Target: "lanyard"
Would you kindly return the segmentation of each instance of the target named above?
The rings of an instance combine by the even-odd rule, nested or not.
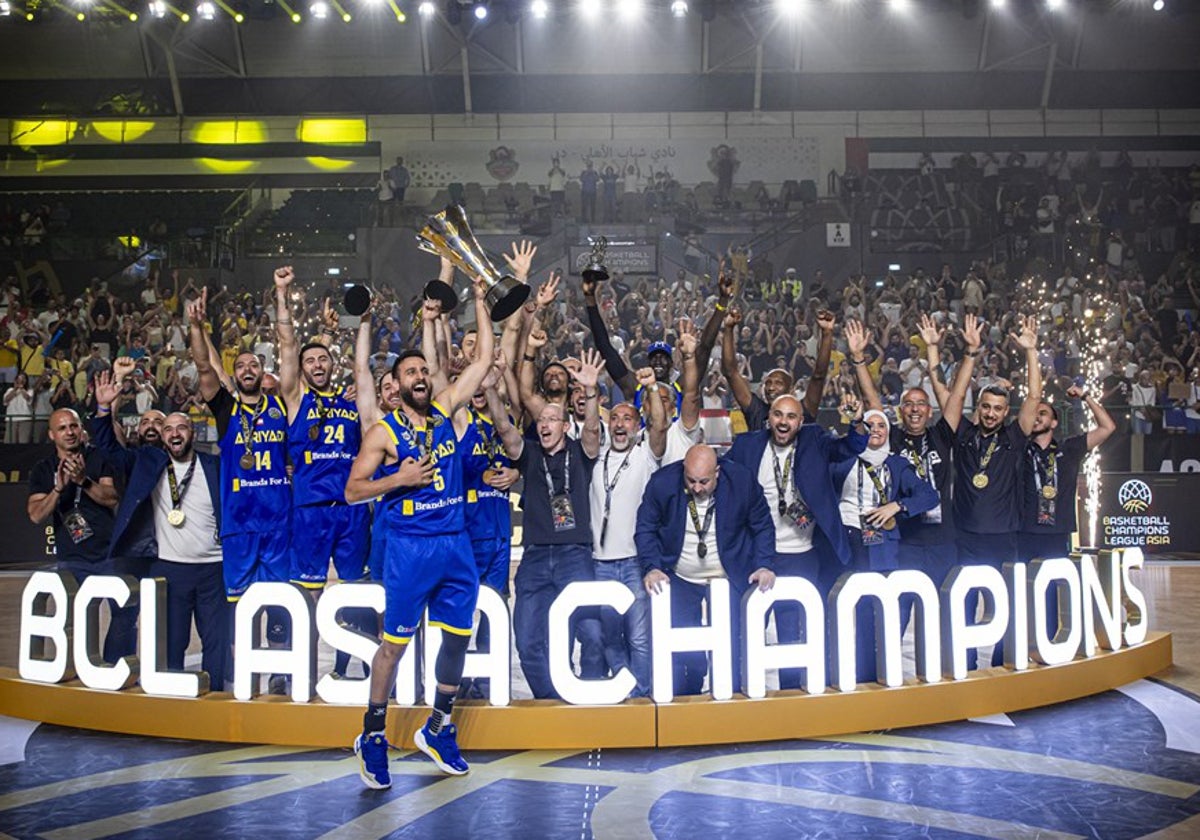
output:
[[[694,496],[688,493],[688,510],[698,539],[697,554],[702,560],[707,554],[706,538],[715,514],[715,498],[710,497],[702,526],[699,516]]]
[[[312,392],[316,406],[317,416],[317,424],[310,426],[309,435],[310,440],[316,441],[320,436],[329,413],[329,407],[326,403],[322,395],[314,390]]]
[[[863,503],[864,469],[871,479],[875,489],[877,497],[875,507],[882,505],[887,499],[890,480],[890,472],[881,473],[876,466],[867,464],[858,458],[857,465],[857,498],[860,515],[865,511]]]
[[[913,466],[919,477],[937,490],[936,482],[929,453],[928,433],[921,435],[918,440],[906,436],[904,451],[907,458]]]
[[[416,440],[418,452],[423,459],[433,451],[433,424],[431,416],[427,418],[423,429],[417,430],[408,417],[402,410],[396,409],[397,420]]]
[[[603,466],[603,484],[605,492],[605,498],[599,546],[603,548],[606,538],[607,526],[609,518],[612,493],[622,473],[628,466],[633,449],[631,445],[611,481],[609,479],[609,460],[612,450],[606,451]]]
[[[1043,486],[1050,487],[1057,489],[1057,465],[1058,447],[1056,442],[1052,441],[1048,448],[1049,452],[1048,457],[1043,458],[1039,447],[1035,444],[1030,445],[1030,455],[1034,464],[1034,480],[1038,495],[1042,494]]]
[[[781,468],[779,460],[772,449],[773,468],[778,495],[778,508],[781,517],[786,515],[788,489],[792,472],[795,449],[794,442],[787,455]]]
[[[564,465],[563,495],[569,495],[571,491],[570,458],[570,447],[565,445],[564,450],[565,454]],[[543,469],[548,491],[548,495],[552,497],[556,495],[554,491],[554,483],[549,468],[549,460],[550,456],[543,451]]]
[[[176,478],[174,462],[168,464],[167,475],[170,495],[173,509],[177,510],[181,507],[182,497],[190,485],[198,458],[194,455],[182,480]]]

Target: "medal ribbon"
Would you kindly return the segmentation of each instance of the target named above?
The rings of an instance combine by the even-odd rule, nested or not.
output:
[[[605,498],[599,546],[603,547],[606,540],[607,525],[609,518],[612,493],[622,473],[628,465],[633,449],[631,445],[610,483],[609,478],[609,460],[612,450],[606,451],[603,466],[603,484],[605,491]]]
[[[1034,479],[1038,495],[1041,495],[1043,486],[1054,487],[1057,491],[1057,471],[1056,467],[1058,451],[1057,443],[1052,441],[1048,448],[1049,454],[1047,458],[1043,459],[1042,454],[1036,444],[1032,444],[1030,454],[1034,464]]]
[[[565,449],[563,490],[562,493],[569,496],[571,487],[570,464],[570,449],[568,445]],[[548,466],[549,458],[543,451],[543,469],[548,491],[548,495],[552,498],[555,494],[554,490],[554,483]]]
[[[486,429],[486,424],[483,422],[481,414],[472,408],[469,411],[474,425],[480,438],[483,440],[487,457],[488,465],[488,469],[500,466],[497,463],[499,451],[498,443],[495,436],[490,436]]]
[[[251,419],[247,421],[245,404],[239,399],[237,404],[239,420],[244,440],[245,455],[253,455],[252,431],[257,425],[258,421],[267,407],[269,399],[266,395],[262,395],[260,402],[253,412]]]
[[[704,518],[703,525],[701,524],[694,496],[689,493],[688,509],[699,543],[697,553],[700,558],[704,558],[707,553],[706,537],[715,515],[715,498],[710,498],[709,505]]]
[[[857,463],[858,475],[858,505],[861,517],[865,512],[863,501],[863,490],[864,482],[863,477],[864,469],[869,476],[876,491],[877,498],[873,507],[879,507],[887,501],[888,493],[888,487],[890,483],[890,471],[882,473],[873,465],[865,464],[860,458]]]
[[[995,452],[998,442],[999,432],[992,435],[987,449],[982,455],[979,465],[977,474],[984,474]],[[981,444],[982,436],[981,435],[976,444],[977,450]]]
[[[191,462],[182,480],[178,480],[175,473],[174,462],[168,463],[167,475],[170,495],[173,509],[180,510],[183,495],[187,490],[193,477],[196,464],[198,459],[193,455]]]
[[[415,439],[418,451],[422,458],[430,454],[433,449],[433,429],[432,418],[427,418],[424,429],[418,431],[408,417],[402,410],[396,409],[395,413],[399,422]]]
[[[791,484],[791,478],[795,449],[794,443],[788,453],[781,468],[779,460],[772,451],[773,468],[778,494],[778,507],[781,518],[786,515],[788,489]]]

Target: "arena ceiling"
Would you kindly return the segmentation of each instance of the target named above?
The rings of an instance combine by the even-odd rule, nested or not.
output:
[[[211,21],[193,0],[29,0],[0,0],[0,82],[0,111],[3,115],[124,113],[185,114],[621,112],[966,108],[1200,108],[1200,0],[1165,0],[1157,12],[1151,0],[718,0],[692,0],[683,16],[672,15],[673,0],[592,0],[598,11],[587,14],[588,0],[546,0],[547,16],[536,18],[528,0],[439,0],[432,15],[420,15],[414,0],[213,0]],[[473,10],[485,4],[490,14],[480,21]]]

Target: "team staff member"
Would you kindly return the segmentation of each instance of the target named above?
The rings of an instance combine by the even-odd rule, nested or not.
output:
[[[707,597],[707,580],[727,577],[731,590],[730,604],[733,633],[733,690],[738,691],[741,683],[741,596],[753,585],[766,592],[774,585],[774,531],[770,510],[752,472],[727,457],[719,462],[711,446],[696,444],[681,461],[663,467],[649,480],[638,510],[635,540],[643,573],[643,586],[650,595],[661,593],[663,583],[670,583],[672,621],[678,626],[701,626],[702,609]],[[673,656],[673,681],[675,694],[699,694],[707,671],[707,658],[704,652],[688,652]]]
[[[493,337],[483,281],[476,281],[474,292],[479,336],[478,358],[455,381],[433,397],[428,365],[418,351],[405,352],[393,366],[402,405],[367,432],[344,491],[347,502],[360,503],[381,496],[389,498],[381,524],[387,529],[384,580],[386,599],[383,639],[371,663],[371,690],[363,730],[354,743],[364,784],[375,789],[391,787],[385,731],[388,699],[393,691],[400,657],[415,633],[428,605],[430,624],[443,630],[443,643],[435,665],[436,691],[433,712],[414,737],[415,742],[445,773],[464,775],[470,767],[460,754],[451,717],[471,634],[479,580],[465,524],[462,461],[453,416],[473,395],[492,366]],[[376,472],[388,462],[396,465],[379,478]]]
[[[840,490],[839,511],[853,558],[847,572],[891,571],[899,568],[899,548],[903,538],[897,526],[898,522],[917,517],[938,506],[938,494],[928,482],[921,479],[909,461],[902,456],[890,454],[890,423],[882,410],[868,409],[862,418],[868,432],[867,448],[856,456],[832,465],[833,484]],[[856,669],[858,683],[874,681],[876,677],[876,633],[874,608],[869,602],[859,602],[856,612]]]
[[[645,402],[651,417],[644,437],[639,440],[640,415],[630,403],[619,403],[609,413],[609,442],[602,449],[592,476],[589,490],[593,556],[596,580],[615,580],[627,585],[636,599],[623,616],[608,607],[601,610],[601,630],[606,663],[611,674],[627,666],[637,680],[632,696],[648,696],[651,689],[650,611],[649,597],[643,585],[633,528],[646,484],[657,469],[666,448],[668,421],[664,400],[653,395]],[[635,373],[638,386],[645,389],[664,389],[650,368],[642,368]]]
[[[112,373],[105,371],[97,375],[95,391],[97,412],[91,426],[96,444],[125,472],[125,490],[116,513],[109,556],[149,558],[148,576],[166,580],[166,662],[169,669],[182,671],[194,620],[202,647],[202,668],[213,691],[224,691],[230,641],[228,631],[229,620],[221,562],[219,458],[194,451],[192,420],[184,413],[167,414],[161,423],[162,447],[146,445],[126,450],[117,441],[108,415],[121,387],[121,379],[134,367],[131,358],[117,358]]]
[[[931,379],[943,415],[931,426],[932,410],[928,395],[923,388],[910,388],[902,393],[899,414],[901,424],[890,427],[890,452],[903,456],[912,465],[918,476],[938,494],[938,505],[918,516],[910,516],[899,519],[899,568],[917,570],[926,573],[939,589],[957,558],[952,500],[954,431],[961,419],[963,406],[981,341],[979,320],[969,313],[964,320],[963,331],[966,353],[958,368],[952,388],[948,390],[937,374],[938,349],[944,334],[928,316],[921,316],[920,335],[927,347]],[[849,321],[846,326],[849,360],[854,369],[865,406],[868,410],[882,410],[883,406],[868,370],[864,354],[871,335],[859,321]],[[901,605],[902,628],[906,628],[910,615],[911,598],[905,598]]]
[[[207,294],[207,290],[187,305],[189,339],[197,374],[198,392],[208,405],[216,421],[221,463],[221,538],[226,598],[235,603],[253,582],[289,580],[289,543],[291,527],[291,495],[287,470],[287,420],[284,402],[263,392],[263,368],[257,354],[240,352],[234,360],[233,393],[224,389],[210,358],[205,329]],[[280,608],[267,608],[269,644],[284,645],[290,640],[286,612]],[[285,693],[286,681],[279,674],[271,678],[271,693]]]
[[[73,409],[58,409],[50,415],[48,433],[55,450],[53,455],[36,463],[30,473],[27,513],[34,525],[41,525],[52,518],[57,569],[70,573],[80,582],[90,575],[113,573],[112,565],[106,561],[113,528],[113,512],[118,503],[114,468],[98,449],[85,444],[84,431],[78,415]],[[104,660],[111,664],[136,651],[136,626],[137,612],[135,608],[113,608],[110,627],[104,643]]]
[[[957,530],[958,563],[965,565],[989,565],[999,570],[1005,563],[1017,560],[1017,532],[1020,526],[1020,474],[1026,454],[1026,444],[1033,427],[1041,400],[1042,378],[1037,353],[1037,319],[1031,316],[1023,319],[1020,333],[1010,337],[1025,352],[1027,392],[1015,421],[1006,423],[1010,403],[1008,391],[998,386],[984,387],[977,404],[974,422],[962,418],[955,428],[955,480],[953,492],[954,513]],[[973,591],[967,602],[967,616],[975,616],[979,593]],[[993,653],[993,665],[1003,662],[1002,644],[997,644]],[[968,652],[968,667],[975,667],[976,654],[974,650]]]
[[[570,582],[594,580],[594,566],[591,552],[592,534],[588,488],[600,447],[600,422],[598,402],[598,376],[604,362],[596,351],[585,351],[576,379],[585,387],[587,414],[580,440],[567,438],[567,419],[560,404],[543,402],[537,417],[537,439],[533,443],[521,437],[510,427],[496,429],[502,434],[506,450],[525,479],[523,502],[524,553],[515,577],[516,595],[513,614],[515,641],[523,672],[535,699],[558,697],[550,680],[548,615],[551,603]],[[598,610],[579,610],[572,621],[572,638],[581,644],[581,676],[587,680],[604,676],[605,664]]]
[[[1057,411],[1049,402],[1041,401],[1027,448],[1027,458],[1021,486],[1021,528],[1017,536],[1018,556],[1021,561],[1067,557],[1070,551],[1070,536],[1076,529],[1076,490],[1080,466],[1087,452],[1104,443],[1116,429],[1115,423],[1107,411],[1079,386],[1071,386],[1065,394],[1072,399],[1084,399],[1096,420],[1097,427],[1085,433],[1057,441],[1053,435],[1059,424]],[[1058,628],[1056,585],[1047,591],[1047,613],[1049,637],[1053,639]]]
[[[837,495],[830,471],[831,464],[856,456],[866,445],[866,436],[856,431],[840,440],[816,425],[804,423],[802,404],[792,395],[781,395],[772,403],[769,429],[759,429],[739,435],[726,458],[750,470],[765,498],[774,527],[772,569],[779,575],[803,577],[813,583],[825,597],[831,583],[851,560],[851,550],[838,517]],[[791,644],[803,638],[798,603],[779,603],[773,608],[778,641]],[[801,669],[782,669],[779,676],[781,688],[799,688]]]

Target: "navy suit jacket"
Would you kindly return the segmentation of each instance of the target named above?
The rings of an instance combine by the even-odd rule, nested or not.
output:
[[[906,512],[900,518],[912,518],[931,510],[939,504],[939,494],[918,475],[909,460],[903,456],[892,454],[887,457],[884,463],[891,477],[887,501],[899,501],[904,504]],[[884,543],[876,546],[865,546],[871,570],[888,570],[898,568],[900,535],[900,528],[884,529]],[[840,499],[843,486],[851,470],[855,468],[857,456],[835,463],[830,471]],[[869,485],[870,479],[863,476]]]
[[[835,486],[829,472],[833,463],[854,458],[866,448],[868,436],[853,429],[844,437],[839,437],[816,425],[803,424],[798,432],[793,467],[794,484],[813,513],[815,521],[814,545],[820,554],[830,559],[835,558],[842,564],[850,564],[851,552],[839,516],[840,483]],[[768,429],[739,434],[725,458],[743,466],[757,479],[759,465],[772,435]]]
[[[721,461],[715,495],[715,533],[720,560],[734,591],[740,594],[749,588],[748,577],[759,568],[774,569],[774,526],[764,496],[753,475],[737,464]],[[683,461],[660,468],[650,479],[637,514],[635,541],[643,574],[655,569],[666,571],[674,568],[682,550],[686,528],[691,527],[685,490]]]
[[[154,523],[153,494],[171,459],[166,451],[154,446],[122,447],[111,428],[111,415],[95,416],[90,424],[92,441],[125,477],[125,489],[116,512],[108,557],[141,558],[158,558],[158,547]],[[221,520],[219,459],[211,454],[196,453],[210,494],[219,533]]]

